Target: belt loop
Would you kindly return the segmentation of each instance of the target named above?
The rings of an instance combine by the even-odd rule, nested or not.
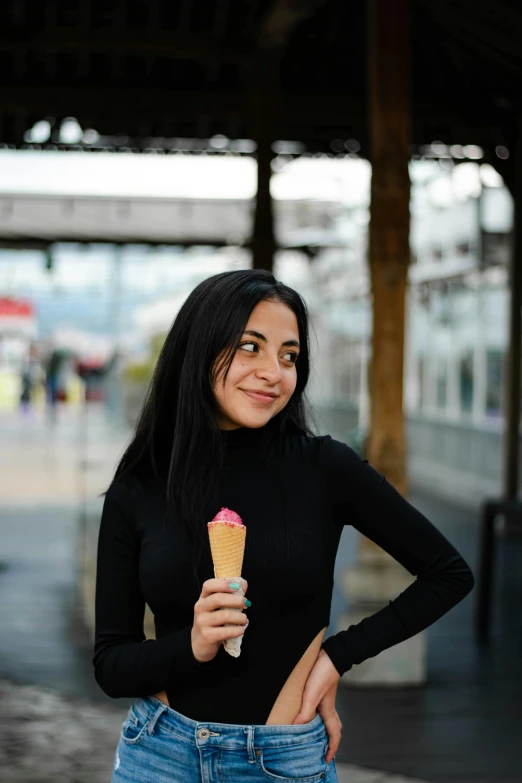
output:
[[[150,736],[153,732],[157,721],[163,713],[168,709],[167,705],[163,704],[159,706],[154,715],[147,728],[147,732],[148,732]]]
[[[254,737],[254,726],[250,725],[244,728],[247,734],[247,745],[248,763],[253,764],[255,763]]]

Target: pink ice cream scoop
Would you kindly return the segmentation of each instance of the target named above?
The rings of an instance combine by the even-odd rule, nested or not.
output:
[[[212,522],[224,522],[235,525],[243,525],[240,515],[233,511],[227,508],[224,507],[217,513]]]

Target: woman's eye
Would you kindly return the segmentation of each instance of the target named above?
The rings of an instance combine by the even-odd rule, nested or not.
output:
[[[259,351],[259,347],[257,343],[253,342],[243,342],[245,343],[240,343],[239,348],[248,351],[246,352],[254,353]],[[294,364],[297,360],[298,354],[292,351],[284,353],[282,357],[289,357],[287,360]]]

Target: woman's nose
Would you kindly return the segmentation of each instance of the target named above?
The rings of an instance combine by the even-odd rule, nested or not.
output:
[[[264,377],[272,382],[277,382],[281,376],[280,366],[277,357],[268,357],[261,361],[257,369],[257,373],[260,377]]]

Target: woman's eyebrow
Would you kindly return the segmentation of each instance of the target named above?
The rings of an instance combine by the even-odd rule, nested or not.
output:
[[[254,330],[245,330],[244,333],[255,337],[265,342],[268,342],[266,337],[262,334]],[[295,347],[300,348],[299,342],[295,340],[288,340],[281,344],[284,346],[291,346]]]

